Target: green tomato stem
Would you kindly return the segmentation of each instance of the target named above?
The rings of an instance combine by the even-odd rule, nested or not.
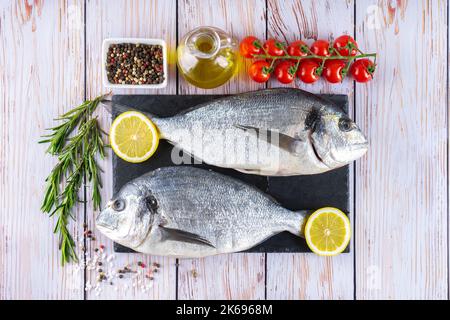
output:
[[[305,56],[293,56],[289,55],[277,56],[273,56],[266,54],[256,55],[255,54],[253,58],[262,59],[272,59],[272,63],[276,60],[285,60],[283,59],[297,60],[299,61],[303,59],[319,59],[323,62],[327,60],[347,60],[351,62],[352,60],[368,57],[373,57],[376,59],[377,54],[375,53],[370,53],[368,54],[362,54],[354,56],[332,56],[326,57],[312,54]]]
[[[295,67],[295,71],[297,71],[300,63],[301,59],[298,59],[296,64]]]

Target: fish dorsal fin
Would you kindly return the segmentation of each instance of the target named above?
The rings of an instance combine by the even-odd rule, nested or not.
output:
[[[169,240],[184,242],[202,245],[208,246],[214,248],[214,246],[211,242],[204,238],[196,234],[181,230],[177,229],[168,228],[161,225],[159,227],[161,231],[161,239],[162,241]]]
[[[256,135],[260,139],[275,146],[285,150],[291,153],[298,154],[298,144],[304,142],[300,138],[296,138],[285,134],[268,129],[263,129],[250,126],[238,125],[233,125],[237,128],[249,133]],[[274,141],[270,138],[274,136],[278,136],[278,140]],[[266,136],[261,134],[262,131],[267,132]]]

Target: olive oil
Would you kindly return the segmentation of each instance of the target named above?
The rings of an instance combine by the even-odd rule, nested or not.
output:
[[[201,36],[197,38],[195,44],[196,49],[204,53],[211,53],[214,49],[214,39],[212,39],[208,36]]]
[[[179,70],[183,77],[190,83],[198,87],[208,89],[214,88],[224,84],[237,72],[238,66],[238,58],[236,41],[229,36],[223,31],[219,29],[211,27],[201,27],[190,31],[182,40],[177,50],[178,64]]]

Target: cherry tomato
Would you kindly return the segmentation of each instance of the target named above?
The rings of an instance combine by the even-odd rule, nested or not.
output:
[[[280,42],[274,39],[270,39],[265,42],[264,47],[268,54],[272,56],[283,56],[285,53],[283,49],[283,43]]]
[[[332,59],[334,60],[327,60],[324,65],[324,68],[323,75],[328,82],[333,83],[337,83],[342,82],[342,81],[345,76],[342,72],[346,65],[346,62],[342,60],[338,60]]]
[[[297,73],[298,78],[305,83],[313,83],[317,81],[320,77],[317,70],[320,66],[318,62],[317,62],[312,59],[308,59],[301,61]]]
[[[359,59],[354,62],[350,68],[350,72],[355,80],[358,82],[364,83],[369,81],[373,78],[373,74],[375,70],[375,65],[371,60],[367,59]]]
[[[345,56],[354,56],[356,55],[358,51],[357,50],[358,46],[356,42],[351,36],[347,35],[342,35],[335,39],[333,46],[340,55]],[[349,50],[349,47],[351,47],[351,50]]]
[[[253,58],[254,55],[263,54],[263,52],[260,41],[256,37],[252,36],[248,36],[241,41],[240,46],[240,55],[246,58]]]
[[[313,54],[320,56],[327,57],[331,55],[330,50],[330,45],[328,41],[324,40],[317,40],[312,44],[310,49]],[[319,59],[315,59],[315,61],[320,63],[322,61]]]
[[[263,60],[258,60],[253,63],[250,67],[248,71],[249,76],[255,81],[261,83],[267,82],[268,81],[270,77],[270,73],[269,71],[270,65],[267,61]]]
[[[291,83],[294,80],[296,71],[295,69],[295,65],[293,62],[284,60],[286,61],[282,61],[275,67],[274,74],[277,79],[280,83],[287,84]]]
[[[300,40],[290,43],[288,47],[287,46],[287,51],[290,56],[298,56],[302,57],[307,55],[308,53],[308,49],[307,44]]]

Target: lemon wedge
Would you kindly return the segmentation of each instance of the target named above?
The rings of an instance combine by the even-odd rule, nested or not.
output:
[[[334,256],[343,252],[349,243],[351,235],[351,231],[350,222],[347,216],[339,209],[331,207],[325,207],[314,212],[308,219],[305,226],[305,238],[310,249],[315,253],[322,256]]]
[[[150,119],[140,112],[134,111],[129,111],[121,114],[114,120],[111,126],[109,138],[111,147],[117,156],[126,161],[134,163],[139,163],[148,159],[153,155],[157,148],[159,143],[159,133],[156,127]]]

